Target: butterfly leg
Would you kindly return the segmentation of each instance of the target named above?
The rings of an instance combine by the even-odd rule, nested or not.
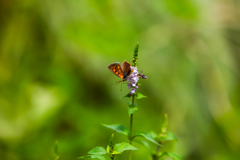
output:
[[[122,82],[124,81],[122,80],[118,82],[113,86],[113,87]]]

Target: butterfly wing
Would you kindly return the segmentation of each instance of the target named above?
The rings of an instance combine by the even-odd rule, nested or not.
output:
[[[131,64],[126,61],[125,60],[122,64],[123,78],[123,80],[125,80],[129,77],[127,76],[130,76],[133,71],[131,68]]]
[[[112,72],[117,76],[120,78],[123,78],[123,72],[121,66],[119,62],[115,62],[117,63],[113,63],[108,66],[108,69]]]

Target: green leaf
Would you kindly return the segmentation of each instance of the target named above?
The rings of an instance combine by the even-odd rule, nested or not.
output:
[[[129,98],[133,96],[128,93],[127,95],[123,96],[123,98]]]
[[[115,130],[116,132],[121,133],[125,135],[128,135],[129,133],[129,131],[125,126],[116,124],[115,125],[111,125],[101,124],[104,126],[111,129]]]
[[[102,160],[106,160],[103,156],[97,155],[87,155],[89,156],[78,157],[78,159],[83,159],[81,158],[86,159],[95,159]]]
[[[97,155],[103,155],[107,153],[107,151],[102,147],[97,147],[88,152],[88,154]]]
[[[164,141],[170,141],[174,140],[178,141],[177,137],[172,133],[169,132],[165,134],[160,134],[159,140]]]
[[[128,108],[128,112],[129,116],[134,113],[134,112],[138,110],[138,108],[136,107],[132,108]]]
[[[111,149],[111,148],[108,144],[107,146],[107,153],[110,153]]]
[[[198,12],[197,13],[198,8],[197,7],[193,1],[187,0],[166,0],[164,5],[167,7],[168,11],[176,17],[178,17],[186,19],[191,19],[193,20],[197,18]]]
[[[133,107],[136,107],[137,105],[137,103],[135,103],[134,102]]]
[[[167,141],[174,140],[178,141],[177,137],[172,133],[168,132],[166,135],[166,139],[165,140]]]
[[[136,108],[137,104],[138,103],[134,103],[133,108],[132,107],[131,109],[132,105],[129,101],[128,106],[128,112],[129,116],[134,113],[134,112],[138,110],[137,106]]]
[[[158,135],[153,131],[150,132],[151,135],[154,139],[158,137]]]
[[[172,152],[167,153],[169,152],[164,152],[157,158],[160,158],[164,156],[170,157],[175,160],[181,160],[181,158],[176,154]]]
[[[172,152],[168,153],[169,156],[175,160],[181,160],[181,158],[176,154]]]
[[[142,140],[138,140],[134,139],[133,141],[138,143],[144,146],[145,147],[151,152],[151,148],[149,143],[147,142],[149,141]]]
[[[152,136],[152,135],[146,132],[141,132],[137,133],[137,134],[133,136],[133,139],[136,137],[140,136],[143,137],[148,140],[160,146],[161,146]]]
[[[138,93],[136,95],[136,99],[148,98],[147,97],[147,96],[142,95],[144,94]]]
[[[129,150],[138,150],[138,149],[128,143],[124,142],[120,143],[119,143],[115,145],[114,150],[112,154],[120,154],[124,151]]]

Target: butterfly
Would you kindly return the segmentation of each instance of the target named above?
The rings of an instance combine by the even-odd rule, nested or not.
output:
[[[108,66],[108,69],[112,72],[117,76],[120,78],[122,78],[122,80],[117,83],[117,84],[126,80],[127,80],[127,79],[131,74],[133,71],[132,67],[131,69],[131,64],[126,61],[125,61],[122,63],[122,67],[119,62],[113,63]]]
[[[122,80],[117,83],[117,84],[126,80],[127,80],[127,79],[131,74],[133,71],[132,67],[131,69],[131,64],[126,61],[125,61],[122,63],[122,67],[119,62],[113,63],[108,66],[108,69],[112,72],[117,76],[120,78],[122,78]],[[141,73],[137,75],[139,76],[138,77],[143,79],[147,79],[147,76],[146,76]]]

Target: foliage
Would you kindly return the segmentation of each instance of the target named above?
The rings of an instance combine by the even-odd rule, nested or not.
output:
[[[128,143],[126,143],[124,142],[113,145],[114,134],[113,133],[110,139],[109,145],[108,145],[106,150],[102,147],[97,147],[88,152],[89,155],[86,156],[78,157],[80,159],[93,159],[106,160],[104,156],[102,156],[108,154],[111,159],[114,159],[114,156],[118,154],[122,154],[122,152],[129,150],[136,150],[138,149]]]
[[[139,76],[139,74],[137,70],[137,60],[139,43],[138,42],[134,50],[133,59],[133,67],[127,66],[130,68],[126,68],[126,66],[122,66],[122,73],[123,75],[128,72],[125,71],[131,70],[130,75],[128,75],[128,89],[131,89],[130,93],[123,97],[132,98],[132,103],[128,101],[128,113],[130,117],[130,129],[128,130],[125,126],[116,124],[112,125],[101,124],[109,129],[113,129],[115,133],[116,132],[121,133],[127,136],[129,141],[129,143],[124,142],[116,144],[114,147],[113,143],[114,135],[113,133],[110,139],[109,146],[107,146],[107,152],[104,148],[100,147],[97,147],[90,151],[88,156],[79,157],[79,158],[92,159],[96,159],[105,160],[105,158],[101,155],[107,154],[108,152],[108,154],[112,160],[114,160],[116,154],[120,154],[124,151],[129,150],[138,150],[138,149],[131,145],[133,140],[138,137],[142,137],[158,146],[156,153],[152,154],[152,158],[153,160],[157,160],[161,158],[162,157],[167,156],[172,158],[175,160],[180,160],[180,157],[174,153],[168,152],[162,152],[164,153],[159,152],[160,147],[164,142],[173,140],[177,139],[175,135],[171,133],[167,132],[167,127],[168,119],[167,114],[164,115],[161,130],[161,134],[157,135],[156,134],[155,132],[151,132],[151,134],[146,132],[139,132],[134,135],[132,135],[133,121],[133,113],[138,110],[137,105],[137,103],[134,103],[135,98],[138,99],[146,98],[147,97],[140,93],[136,93],[136,89],[138,89],[138,81],[141,76]],[[149,151],[151,146],[147,144],[147,142],[142,141],[143,146],[147,147]],[[129,152],[129,160],[133,159],[132,158],[131,152]],[[109,69],[112,71],[111,66]]]
[[[114,82],[121,80],[111,75],[105,67],[112,62],[132,61],[130,53],[134,47],[137,40],[141,43],[138,58],[138,66],[148,77],[147,81],[142,80],[139,92],[149,97],[138,102],[138,111],[134,111],[134,133],[154,129],[155,133],[160,133],[161,113],[168,113],[169,119],[169,128],[180,140],[175,146],[174,151],[179,154],[181,158],[186,160],[199,159],[239,159],[240,101],[239,65],[240,41],[239,30],[240,26],[238,18],[240,5],[238,1],[224,1],[220,0],[204,1],[176,0],[150,1],[137,0],[129,1],[98,1],[94,0],[86,1],[70,1],[24,0],[19,1],[7,0],[1,0],[0,5],[0,148],[1,159],[7,160],[18,159],[30,160],[35,159],[54,159],[54,141],[59,139],[58,148],[60,159],[74,159],[80,155],[84,155],[94,146],[98,146],[110,136],[111,130],[103,130],[99,123],[110,124],[116,124],[120,123],[127,127],[129,121],[128,114],[123,106],[128,99],[121,99],[126,90],[123,83],[123,92],[116,92],[121,90],[121,83],[113,88]],[[137,147],[141,151],[134,155],[139,160],[149,159],[144,149]],[[124,141],[124,135],[119,135],[119,140]],[[128,155],[122,154],[122,159],[127,159]],[[141,140],[139,136],[134,141]],[[155,145],[150,142],[149,146]]]

